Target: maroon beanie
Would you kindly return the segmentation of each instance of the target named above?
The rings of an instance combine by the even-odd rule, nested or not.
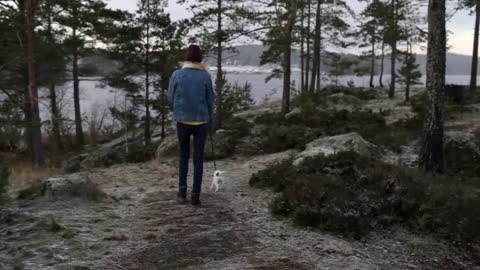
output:
[[[202,57],[202,53],[200,47],[197,45],[190,45],[186,51],[184,59],[184,61],[190,62],[194,62],[201,63],[203,59]]]

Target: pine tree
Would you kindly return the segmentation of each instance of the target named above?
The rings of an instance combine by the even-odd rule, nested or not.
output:
[[[144,66],[143,70],[145,74],[144,93],[144,104],[145,110],[144,123],[144,131],[145,145],[149,145],[151,141],[151,115],[150,108],[151,102],[150,98],[151,86],[151,77],[150,79],[152,56],[155,44],[155,43],[162,42],[160,40],[154,41],[154,39],[159,37],[164,29],[171,24],[169,17],[165,14],[164,9],[167,5],[166,0],[140,0],[138,3],[139,8],[137,12],[137,20],[139,20],[141,29],[140,35],[142,40],[143,50]]]
[[[272,1],[273,10],[264,17],[264,23],[270,25],[270,27],[263,41],[264,45],[268,48],[263,53],[261,57],[261,64],[276,63],[282,67],[274,70],[273,74],[266,79],[267,81],[275,77],[279,78],[283,77],[282,110],[281,109],[282,114],[288,113],[290,109],[291,73],[291,57],[292,47],[294,43],[294,29],[296,22],[296,16],[301,6],[299,6],[300,2],[298,0],[292,1]]]
[[[307,90],[309,89],[309,77],[310,73],[311,53],[311,28],[312,8],[312,0],[307,0],[307,13],[306,18],[307,22],[306,29],[306,38],[305,36],[306,42],[306,53],[305,58],[306,56],[305,67],[305,72],[304,77],[305,75],[304,83],[305,81],[304,89]]]
[[[361,12],[362,24],[360,25],[360,29],[359,34],[362,39],[363,43],[360,44],[360,47],[368,47],[371,49],[366,53],[370,55],[370,77],[369,86],[374,88],[374,82],[376,58],[376,51],[377,43],[383,40],[384,25],[385,17],[386,5],[379,0],[374,0],[369,2],[365,9]],[[382,59],[384,56],[383,47],[382,49]],[[383,59],[382,61],[382,70],[383,68]],[[382,43],[382,48],[384,45]]]
[[[411,0],[391,0],[388,4],[388,11],[384,22],[386,26],[384,30],[384,42],[391,47],[390,60],[391,69],[390,67],[391,77],[389,91],[389,97],[392,98],[395,94],[397,75],[397,69],[396,64],[399,53],[399,47],[411,36],[419,37],[421,32],[420,27],[423,24],[422,19],[423,15],[419,13],[420,6],[423,5],[423,1]]]
[[[23,121],[19,122],[17,117],[6,116],[7,123],[13,128],[25,127],[26,141],[31,154],[32,162],[33,166],[38,167],[43,166],[45,162],[43,153],[41,121],[40,117],[37,75],[37,35],[36,30],[37,22],[38,2],[34,0],[25,0],[23,1],[17,1],[5,2],[0,6],[1,26],[6,28],[2,33],[2,42],[0,45],[0,59],[5,59],[4,63],[0,64],[0,74],[2,74],[0,81],[0,89],[5,96],[6,106],[2,106],[2,110],[15,112],[21,108],[24,113]]]
[[[390,5],[390,12],[389,17],[387,21],[386,39],[391,48],[390,61],[391,66],[390,69],[390,75],[391,73],[389,90],[388,94],[390,98],[394,98],[393,97],[395,93],[396,81],[396,70],[397,50],[398,42],[400,39],[399,35],[400,31],[399,27],[399,23],[401,19],[401,10],[402,0],[391,0]]]
[[[143,121],[145,146],[151,143],[152,123],[151,107],[158,109],[161,114],[163,125],[166,117],[166,110],[165,90],[168,85],[168,79],[178,64],[178,56],[182,46],[181,36],[178,32],[177,25],[170,20],[170,16],[165,11],[167,3],[165,0],[139,0],[137,13],[129,15],[124,24],[113,37],[110,41],[112,57],[122,62],[123,66],[116,72],[108,76],[104,80],[110,86],[124,91],[131,107],[141,107],[144,111]],[[126,108],[122,111],[112,107],[112,112],[123,120],[132,119],[132,111]]]
[[[304,4],[300,7],[301,13],[301,17],[300,34],[300,67],[301,71],[300,73],[301,77],[300,81],[300,90],[303,92],[305,88],[305,76],[304,78],[305,70],[305,18],[306,20],[305,11],[306,7],[304,5],[307,3],[303,2],[301,3]]]
[[[35,58],[35,49],[36,51],[35,36],[36,12],[38,7],[38,2],[35,0],[26,0],[25,9],[25,28],[28,74],[28,83],[29,101],[32,112],[32,145],[33,163],[34,167],[43,167],[45,164],[42,141],[41,121],[39,109],[39,100],[37,84],[37,72]]]
[[[107,4],[102,0],[48,0],[53,2],[59,7],[59,11],[54,18],[54,20],[67,36],[64,37],[64,44],[70,57],[72,68],[74,108],[75,116],[75,125],[76,141],[77,147],[82,147],[84,140],[80,99],[80,85],[81,67],[79,63],[81,57],[87,53],[89,48],[93,48],[92,40],[101,40],[103,35],[111,35],[111,26],[114,22],[122,20],[122,13],[117,11],[113,11],[107,8]]]
[[[332,80],[335,85],[338,85],[339,81],[338,78],[347,74],[348,71],[352,69],[352,67],[358,63],[356,60],[352,59],[349,58],[340,54],[336,53],[327,52],[326,54],[327,64],[330,68],[329,72],[329,76],[333,78]],[[359,69],[358,71],[363,71]]]
[[[321,80],[320,76],[321,72],[320,73],[321,61],[321,44],[322,36],[321,32],[322,28],[322,0],[317,0],[315,20],[314,40],[313,49],[313,57],[312,70],[310,80],[310,92],[314,92],[316,88],[319,91],[320,80]]]
[[[472,13],[476,14],[475,15],[474,35],[473,48],[471,67],[470,85],[470,89],[471,93],[475,93],[477,86],[478,67],[479,45],[480,23],[480,0],[462,0],[460,3],[462,8],[473,9]]]
[[[317,0],[315,19],[315,28],[313,50],[313,60],[310,81],[310,91],[320,90],[321,74],[321,62],[322,48],[332,46],[336,46],[344,48],[349,46],[350,44],[346,42],[346,38],[350,35],[349,31],[350,25],[347,21],[348,17],[352,17],[354,15],[348,4],[344,1],[331,1]]]
[[[412,45],[410,42],[407,46],[407,50],[404,54],[402,61],[403,64],[399,71],[399,82],[405,85],[406,89],[405,90],[405,101],[408,102],[410,97],[410,90],[412,85],[420,85],[422,84],[421,80],[422,74],[418,69],[420,65],[416,63],[416,56],[413,52]]]
[[[385,59],[385,46],[386,44],[385,39],[385,35],[382,35],[382,41],[381,52],[380,69],[379,82],[379,86],[383,88],[384,87],[383,80],[384,71]]]
[[[39,85],[48,88],[49,92],[48,96],[50,105],[50,119],[53,136],[58,151],[63,152],[65,149],[61,134],[63,117],[58,103],[56,86],[65,81],[67,69],[67,59],[59,37],[62,36],[62,32],[55,29],[53,25],[54,16],[59,10],[53,1],[42,1],[40,6],[39,15],[39,19],[42,24],[42,28],[38,32],[40,44],[39,45],[38,69],[39,75]]]
[[[20,130],[24,129],[25,138],[24,139],[31,154],[32,153],[31,126],[31,108],[26,97],[28,96],[26,69],[26,61],[24,45],[25,43],[25,34],[16,30],[24,28],[24,21],[21,10],[25,7],[19,3],[17,5],[11,4],[0,5],[0,31],[2,34],[0,37],[0,143],[1,147],[14,148],[22,138]]]
[[[419,161],[421,167],[425,169],[427,172],[442,173],[445,168],[443,150],[444,126],[444,100],[446,57],[446,7],[445,0],[436,0],[434,1],[429,1],[428,12],[428,41],[427,64],[427,75],[426,102],[425,106],[426,110],[423,133],[423,138]]]
[[[425,33],[423,29],[424,21],[423,15],[418,10],[421,3],[416,1],[409,1],[404,4],[403,8],[405,15],[405,19],[401,28],[402,33],[400,35],[402,39],[401,43],[405,45],[406,51],[399,54],[403,56],[402,60],[403,65],[399,71],[400,76],[398,81],[406,86],[405,96],[405,100],[408,101],[410,97],[410,86],[417,84],[422,84],[420,81],[422,74],[418,69],[419,66],[416,62],[416,57],[413,51],[414,46],[418,44],[426,41]]]
[[[165,128],[167,123],[167,117],[170,110],[167,95],[169,81],[172,74],[178,67],[178,59],[181,59],[184,53],[184,48],[183,37],[185,37],[187,30],[185,21],[180,21],[182,22],[173,23],[167,32],[167,36],[163,35],[164,37],[156,47],[154,53],[154,57],[152,61],[153,72],[159,75],[154,83],[154,89],[155,97],[152,101],[152,108],[157,111],[160,119],[161,131],[161,137],[166,138]]]

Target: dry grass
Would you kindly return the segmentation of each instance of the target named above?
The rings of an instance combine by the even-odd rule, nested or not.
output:
[[[9,190],[12,192],[21,189],[48,178],[49,177],[61,174],[61,171],[58,169],[46,167],[47,168],[33,168],[31,162],[22,157],[20,157],[10,154],[1,154],[0,159],[6,159],[11,169],[10,184]]]

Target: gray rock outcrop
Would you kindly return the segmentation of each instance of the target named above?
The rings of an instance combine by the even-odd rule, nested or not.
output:
[[[377,158],[381,156],[383,152],[381,148],[363,139],[359,134],[354,132],[330,137],[323,137],[311,142],[307,145],[305,150],[297,155],[294,160],[294,165],[297,166],[301,164],[306,158],[320,156],[318,155],[329,156],[335,154],[339,152],[348,151],[352,151],[364,156],[369,156]]]
[[[42,192],[44,196],[51,198],[83,198],[89,200],[98,200],[106,197],[105,193],[100,190],[90,179],[87,174],[72,174],[64,176],[56,177],[52,177],[43,182],[42,187]]]

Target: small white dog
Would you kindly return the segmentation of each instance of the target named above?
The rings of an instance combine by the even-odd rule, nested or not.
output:
[[[222,174],[226,173],[225,172],[225,171],[216,170],[214,173],[211,186],[210,185],[210,189],[215,189],[215,192],[217,192],[220,186],[220,182],[225,185],[225,180],[223,176],[222,178]]]

